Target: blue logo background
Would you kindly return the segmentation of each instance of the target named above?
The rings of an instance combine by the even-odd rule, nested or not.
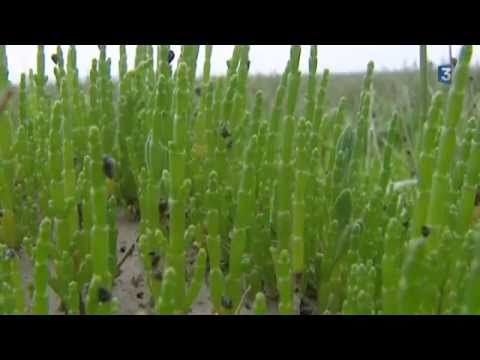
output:
[[[452,74],[452,69],[451,65],[442,65],[438,67],[438,81],[445,84],[451,84]]]

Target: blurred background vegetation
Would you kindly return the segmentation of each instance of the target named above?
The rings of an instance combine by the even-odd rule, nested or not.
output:
[[[419,114],[419,71],[414,68],[407,68],[401,71],[389,72],[376,72],[374,76],[373,87],[375,94],[372,111],[373,122],[377,130],[382,134],[385,130],[385,125],[396,110],[407,124],[414,124]],[[348,110],[355,111],[359,109],[359,94],[361,90],[364,73],[333,73],[328,87],[326,103],[328,109],[334,111],[341,97],[345,97]],[[269,114],[273,103],[276,90],[280,81],[281,74],[277,75],[254,75],[249,78],[249,89],[252,100],[258,91],[262,91],[264,96],[265,114]],[[466,97],[466,112],[465,116],[469,117],[476,111],[480,98],[480,67],[473,67],[471,71],[470,82]],[[429,73],[429,81],[430,99],[432,94],[439,90],[448,91],[448,86],[437,81],[437,66],[430,62]],[[302,113],[304,104],[307,82],[307,74],[303,74],[303,78],[301,83],[298,113]],[[57,91],[56,87],[50,83],[47,91],[53,93]],[[89,86],[88,80],[83,82],[83,86],[86,90]],[[211,77],[215,81],[222,81],[222,77]],[[319,80],[324,69],[319,69]],[[13,102],[17,102],[19,97],[15,96]],[[354,113],[347,113],[346,116],[354,116]],[[115,93],[118,95],[118,85]],[[18,105],[11,108],[17,109]],[[202,79],[198,79],[199,85]]]

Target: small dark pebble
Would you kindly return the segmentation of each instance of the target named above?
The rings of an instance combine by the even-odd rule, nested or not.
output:
[[[111,293],[106,289],[102,287],[100,289],[99,287],[98,295],[99,301],[103,303],[110,301],[112,296],[111,297]]]
[[[315,300],[316,300],[318,295],[317,293],[317,289],[310,284],[307,285],[307,286],[305,295],[309,297],[310,299]]]
[[[171,64],[175,58],[175,54],[173,50],[169,50],[168,57],[168,63]]]
[[[56,66],[58,63],[58,55],[56,54],[52,54],[51,57],[51,59]]]
[[[158,269],[154,271],[153,274],[154,279],[158,281],[162,281],[163,279],[163,274],[161,270]]]
[[[136,294],[137,299],[143,300],[144,296],[144,293],[142,292],[140,292]]]
[[[68,310],[66,306],[62,301],[59,306],[59,311],[63,313],[68,314]]]
[[[165,213],[168,209],[168,201],[164,200],[162,200],[159,204],[159,211],[161,214]]]
[[[151,264],[153,268],[157,267],[160,261],[160,257],[159,255],[155,255],[152,257],[152,261]]]
[[[106,176],[111,179],[114,177],[114,161],[110,156],[106,155],[103,158],[103,168],[105,176]]]
[[[427,237],[431,234],[431,230],[429,226],[423,225],[421,230],[422,236],[426,238]]]
[[[300,315],[312,315],[313,313],[311,309],[308,306],[302,298],[299,309]]]
[[[233,304],[232,300],[228,297],[226,296],[222,296],[221,301],[222,306],[226,309],[229,310],[233,308]]]
[[[222,128],[221,135],[223,138],[227,138],[231,136],[231,134],[227,127],[224,125]]]
[[[121,254],[122,253],[125,253],[126,249],[125,245],[124,247],[123,245],[120,249]]]

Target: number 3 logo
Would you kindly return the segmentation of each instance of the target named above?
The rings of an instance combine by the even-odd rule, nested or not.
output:
[[[445,65],[443,66],[439,66],[438,71],[438,81],[443,83],[450,84],[452,79],[452,69],[450,65]]]
[[[445,68],[443,71],[442,80],[448,82],[452,81],[451,80],[451,68]]]

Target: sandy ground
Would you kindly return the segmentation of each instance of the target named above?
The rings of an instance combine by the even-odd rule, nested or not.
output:
[[[124,315],[145,314],[149,315],[153,313],[149,305],[150,295],[148,290],[145,286],[141,261],[138,252],[138,247],[135,247],[132,256],[129,256],[123,264],[121,270],[121,275],[116,281],[113,294],[120,301],[120,314]],[[118,230],[119,234],[118,241],[118,259],[122,258],[124,254],[119,249],[129,249],[136,241],[138,234],[138,223],[129,221],[123,214],[119,216],[118,225]],[[201,290],[197,300],[192,307],[191,315],[211,315],[213,311],[209,297],[209,293],[208,288],[204,285]],[[251,311],[244,308],[240,314],[251,314]]]
[[[149,315],[153,314],[150,304],[150,294],[144,280],[142,265],[138,252],[138,248],[136,245],[133,254],[126,259],[121,268],[121,274],[115,283],[113,294],[120,302],[120,314],[127,315],[145,314]],[[138,236],[138,223],[129,221],[125,215],[121,214],[118,220],[118,259],[122,258],[124,254],[121,250],[128,250],[135,242]],[[192,309],[192,314],[205,315],[212,314],[212,308],[209,299],[208,289],[204,286],[201,290],[199,297],[194,305]]]
[[[138,252],[138,247],[135,246],[132,254],[127,257],[121,268],[121,275],[115,280],[113,296],[117,298],[120,304],[119,315],[152,315],[154,314],[150,306],[150,295],[148,290],[145,285],[141,261]],[[119,260],[123,258],[128,250],[134,245],[138,236],[138,223],[130,221],[123,212],[119,215],[118,222],[118,226],[117,257]],[[212,315],[212,309],[208,289],[205,284],[201,290],[199,296],[193,306],[190,315]],[[32,280],[32,265],[31,261],[28,257],[21,253],[21,262],[24,281],[29,300],[32,298],[28,288]],[[63,314],[60,308],[60,302],[58,296],[50,289],[49,295],[50,303],[50,314],[59,315]],[[274,303],[268,303],[269,313],[273,315],[278,314],[277,308]],[[240,315],[249,315],[253,314],[252,309],[248,309],[244,306],[240,311]],[[295,299],[295,306],[298,310],[299,303],[298,299]]]

